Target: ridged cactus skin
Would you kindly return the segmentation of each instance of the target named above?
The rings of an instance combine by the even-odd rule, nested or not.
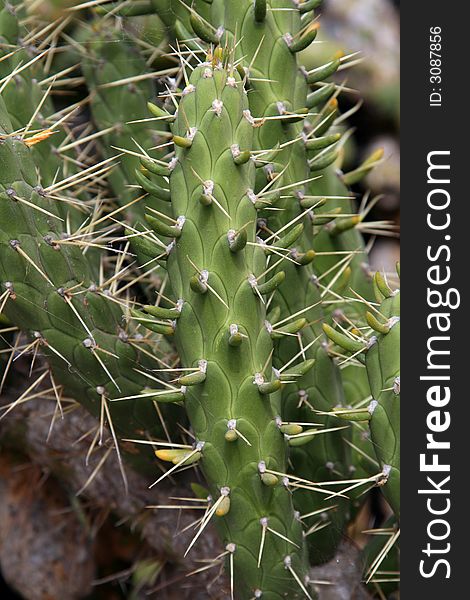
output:
[[[2,92],[2,98],[8,111],[14,131],[25,127],[32,118],[26,138],[32,138],[42,130],[47,132],[41,142],[30,146],[35,162],[41,169],[41,183],[45,186],[50,184],[59,172],[63,176],[70,174],[70,164],[57,153],[57,147],[64,141],[65,136],[61,128],[55,128],[48,138],[47,133],[52,124],[50,117],[56,113],[50,96],[45,97],[48,85],[40,85],[41,81],[47,78],[43,71],[41,61],[34,62],[26,68],[20,69],[38,56],[35,48],[26,44],[22,45],[22,39],[28,34],[27,29],[20,25],[20,19],[26,16],[23,4],[18,0],[14,0],[7,2],[0,0],[0,42],[7,48],[17,50],[2,58],[0,62],[0,80],[6,80],[15,69],[19,70],[11,81],[6,84]]]
[[[97,287],[81,248],[72,244],[62,244],[66,239],[64,224],[67,218],[63,203],[55,202],[39,184],[39,177],[30,150],[24,142],[11,134],[12,126],[4,103],[0,97],[0,279],[1,293],[9,295],[3,311],[10,321],[31,335],[41,353],[48,358],[56,385],[63,385],[66,393],[78,399],[93,414],[100,416],[102,396],[106,397],[114,427],[121,437],[132,437],[148,433],[158,435],[161,429],[153,404],[149,399],[109,402],[109,399],[137,395],[149,384],[149,379],[137,371],[154,367],[155,363],[143,355],[132,341],[136,332],[127,325],[122,308]],[[135,447],[131,459],[135,464],[146,470],[151,467],[149,452],[143,447]],[[159,348],[159,340],[148,336],[147,346],[157,355],[164,353]]]
[[[239,75],[234,68],[224,67],[216,58],[194,70],[180,102],[176,121],[173,126],[177,162],[170,178],[173,216],[177,220],[176,243],[168,258],[168,272],[175,295],[182,300],[182,310],[175,327],[175,338],[183,367],[195,371],[181,377],[187,411],[201,456],[200,463],[208,482],[214,502],[220,503],[216,522],[224,542],[233,551],[233,573],[236,597],[299,598],[305,594],[292,574],[292,569],[305,586],[306,565],[301,526],[293,509],[291,494],[278,477],[264,471],[286,472],[286,445],[275,418],[280,412],[279,395],[273,394],[281,383],[271,378],[272,339],[265,325],[265,306],[261,296],[273,284],[268,275],[265,282],[266,256],[262,250],[255,247],[256,213],[250,194],[255,182],[255,167],[251,161],[236,165],[232,149],[236,143],[242,150],[252,150],[254,128],[247,117],[248,99]],[[264,524],[285,538],[267,531],[258,566]]]
[[[303,438],[304,444],[291,448],[292,474],[312,482],[347,479],[349,475],[348,471],[350,450],[341,438],[350,436],[345,428],[322,435],[322,428],[330,429],[348,425],[337,418],[320,414],[313,411],[330,412],[333,408],[343,406],[341,381],[338,375],[338,370],[322,345],[318,344],[316,348],[305,352],[306,357],[315,359],[315,364],[311,371],[291,385],[286,387],[283,397],[283,417],[286,422],[317,423],[321,426],[305,425],[302,435],[317,428],[317,434]],[[306,519],[309,528],[319,521],[324,527],[308,536],[310,558],[313,564],[323,563],[331,558],[342,536],[345,523],[349,518],[349,502],[338,497],[325,501],[326,495],[299,488],[294,495],[295,506],[303,514],[324,510],[313,518]],[[312,341],[313,336],[308,330],[302,334],[302,342],[305,346]],[[290,340],[282,344],[282,351],[291,350],[299,351]],[[291,443],[299,442],[303,439],[293,437]]]
[[[371,439],[370,429],[367,422],[361,421],[353,421],[351,425],[350,435],[346,438],[345,443],[350,447],[351,453],[349,468],[349,476],[358,480],[371,478],[378,473],[379,466]],[[346,410],[351,409],[367,410],[371,400],[370,388],[365,365],[351,364],[341,370],[342,382],[346,400]],[[364,487],[360,486],[348,492],[351,522],[370,497],[364,493]]]
[[[369,422],[371,440],[382,475],[376,482],[382,486],[382,490],[397,518],[400,517],[400,345],[400,291],[391,289],[385,279],[380,273],[376,273],[374,279],[376,294],[380,304],[377,309],[368,303],[365,317],[370,333],[369,337],[359,338],[357,332],[346,335],[325,324],[324,329],[330,339],[339,347],[360,357],[365,363],[372,398],[365,411],[363,406],[353,419]]]
[[[90,94],[90,107],[93,120],[101,134],[98,141],[100,152],[105,159],[123,152],[118,161],[107,177],[115,200],[122,209],[118,217],[130,226],[128,232],[131,249],[140,265],[155,276],[162,273],[154,253],[165,255],[165,249],[157,242],[144,221],[146,207],[170,215],[170,204],[151,193],[154,188],[167,189],[167,183],[162,175],[150,172],[142,163],[138,155],[144,152],[149,163],[155,164],[155,159],[163,161],[168,150],[167,143],[170,135],[167,122],[148,115],[148,103],[155,100],[156,90],[153,74],[139,50],[136,40],[127,32],[120,32],[120,44],[114,43],[119,22],[109,17],[105,19],[95,18],[82,40],[81,53],[82,69]],[[136,181],[136,170],[139,174],[139,181]],[[167,296],[171,294],[167,288]]]
[[[377,331],[375,336],[371,339],[366,355],[366,365],[373,401],[370,410],[372,414],[370,422],[371,439],[380,465],[388,479],[383,487],[384,494],[398,519],[400,515],[400,358],[400,293],[388,291],[381,287],[388,295],[384,298],[380,306],[379,311],[382,316],[381,324],[386,323],[382,332]]]
[[[153,477],[165,460],[173,465],[156,483],[179,468],[192,478],[200,470],[208,489],[194,483],[195,502],[202,502],[189,552],[198,555],[208,525],[217,527],[224,550],[208,567],[225,563],[227,597],[239,600],[317,598],[308,576],[310,565],[329,561],[367,495],[362,492],[377,483],[399,519],[399,297],[378,274],[373,288],[361,232],[361,218],[349,187],[371,167],[368,163],[349,174],[341,173],[343,139],[337,126],[339,86],[327,81],[344,62],[342,57],[308,73],[301,65],[301,52],[317,37],[319,0],[117,0],[62,13],[41,32],[26,18],[27,3],[0,0],[0,41],[12,54],[0,57],[0,82],[51,44],[50,50],[4,85],[0,105],[0,324],[19,327],[18,342],[26,341],[45,369],[34,385],[48,385],[83,404],[96,417],[97,433],[106,420],[112,427],[117,448],[123,438],[140,438],[122,445],[133,467]],[[129,150],[114,160],[112,168],[84,184],[61,190],[60,181],[86,167],[117,155],[121,148]],[[55,126],[70,93],[81,108],[59,128]],[[65,89],[51,74],[73,65],[71,78],[81,86]],[[100,250],[86,245],[101,239],[91,223],[97,217],[105,233]],[[356,477],[360,484],[347,492],[349,498],[332,496]],[[93,143],[76,142],[85,121]]]

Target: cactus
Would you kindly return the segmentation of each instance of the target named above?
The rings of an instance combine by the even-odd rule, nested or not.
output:
[[[392,516],[378,529],[369,531],[370,538],[363,551],[365,566],[365,580],[371,591],[377,591],[384,597],[393,597],[393,594],[399,593],[399,577],[400,549],[398,541],[400,531],[396,521],[396,517]]]
[[[302,122],[307,113],[307,80],[297,61],[297,52],[313,41],[318,27],[313,18],[312,5],[292,9],[291,4],[282,1],[269,3],[245,1],[235,3],[214,2],[209,6],[199,2],[190,12],[190,26],[203,43],[236,44],[236,54],[249,84],[250,114],[257,119],[254,157],[259,165],[254,198],[259,208],[260,226],[259,237],[274,247],[272,262],[279,261],[278,271],[285,273],[285,278],[272,302],[273,310],[269,318],[286,326],[276,336],[274,363],[279,368],[300,351],[305,359],[318,361],[316,367],[302,376],[296,375],[295,384],[283,390],[282,419],[289,422],[319,422],[327,429],[331,428],[332,419],[314,413],[302,399],[313,398],[315,410],[327,411],[343,402],[339,372],[323,348],[321,324],[323,314],[319,289],[311,283],[314,239],[310,218],[301,202],[309,194],[317,194],[308,183],[316,174],[310,172],[306,148],[302,135]],[[342,442],[342,432],[330,433],[328,440],[322,441],[321,435],[302,437],[310,444],[295,449],[292,454],[295,474],[301,477],[327,479],[345,476],[348,450]],[[340,501],[335,501],[336,510],[323,512],[328,522],[332,516],[332,527],[324,529],[308,538],[312,561],[321,562],[332,556],[347,516],[347,507]],[[301,490],[293,497],[301,514],[329,507],[321,494]],[[302,346],[292,335],[301,330]],[[255,196],[267,188],[270,192]],[[295,321],[291,315],[299,315]]]
[[[143,200],[136,201],[142,194],[135,180],[135,170],[140,168],[140,162],[137,154],[154,146],[158,146],[165,142],[165,138],[153,133],[156,124],[147,118],[147,104],[155,95],[154,74],[147,68],[146,64],[131,36],[125,33],[120,35],[120,44],[109,43],[115,38],[117,26],[108,18],[102,22],[96,18],[80,47],[83,73],[91,93],[90,104],[93,118],[100,132],[100,148],[104,158],[110,158],[123,151],[118,167],[112,170],[107,178],[119,205],[127,207],[124,215],[131,223],[136,218],[143,220],[145,209]],[[163,212],[167,203],[153,199],[152,207]],[[162,177],[155,176],[154,184],[164,187],[165,183]],[[165,133],[166,125],[164,121],[157,121],[160,130]],[[175,71],[174,67],[167,70],[169,74]],[[162,158],[165,152],[156,157]]]
[[[58,172],[64,177],[70,174],[72,163],[64,159],[68,154],[59,155],[58,148],[65,139],[63,129],[54,126],[61,116],[56,114],[48,89],[52,80],[44,73],[41,62],[37,60],[38,56],[27,43],[23,43],[23,39],[27,39],[27,30],[21,26],[20,19],[25,17],[23,4],[17,0],[6,2],[2,0],[0,4],[0,42],[7,48],[16,49],[0,62],[0,79],[2,83],[2,97],[15,131],[23,129],[22,134],[31,148],[35,163],[40,166],[42,186],[46,186],[52,183]]]
[[[9,320],[32,335],[32,347],[46,356],[52,368],[51,385],[64,385],[65,392],[77,398],[94,414],[99,416],[105,405],[108,419],[122,437],[134,437],[144,430],[157,435],[161,430],[151,401],[111,403],[109,399],[137,395],[151,380],[141,372],[144,367],[151,368],[154,363],[138,348],[147,345],[158,359],[161,342],[149,334],[142,342],[135,337],[135,331],[123,319],[126,315],[121,306],[93,279],[88,262],[79,245],[67,242],[69,237],[64,229],[63,206],[52,199],[54,187],[42,188],[28,144],[13,135],[6,107],[0,98],[0,158],[2,166],[0,185],[0,272],[2,308]],[[147,469],[150,465],[148,453],[139,447],[131,459],[136,465],[143,456],[142,468]]]
[[[33,391],[49,378],[58,399],[63,391],[83,404],[97,420],[97,433],[107,420],[120,459],[120,439],[138,438],[126,454],[133,466],[149,475],[169,461],[170,467],[155,483],[178,471],[203,472],[207,487],[193,484],[194,500],[206,506],[186,552],[197,553],[207,526],[215,525],[225,549],[211,564],[225,562],[231,598],[315,598],[307,570],[333,556],[351,517],[355,517],[367,486],[379,485],[399,519],[399,411],[398,388],[399,298],[379,275],[375,275],[376,306],[361,231],[367,208],[358,215],[350,188],[382,158],[376,154],[348,174],[340,171],[344,139],[339,130],[338,87],[327,79],[349,60],[340,56],[309,72],[301,67],[298,54],[316,39],[318,1],[264,0],[139,0],[133,3],[103,2],[57,14],[59,37],[29,33],[23,4],[0,1],[0,42],[14,51],[0,59],[0,308],[2,323],[18,328],[27,341],[22,349],[45,355],[49,367],[32,384]],[[76,139],[84,113],[63,130],[59,122],[69,109],[53,97],[48,85],[80,62],[78,104],[92,116],[83,139]],[[51,39],[60,52],[41,53]],[[158,468],[149,448],[157,448]],[[62,47],[60,28],[67,27]]]
[[[338,264],[346,263],[346,283],[339,292],[340,296],[353,297],[349,290],[353,290],[363,298],[369,300],[373,298],[372,280],[362,237],[356,226],[362,222],[362,216],[358,214],[356,218],[349,221],[350,227],[340,225],[348,219],[341,219],[341,212],[338,218],[322,226],[316,227],[316,234],[314,238],[314,249],[319,252],[313,264],[318,277],[327,272],[324,284],[330,282],[338,273]],[[317,196],[335,197],[316,210],[315,214],[320,220],[323,213],[333,214],[335,210],[340,210],[344,214],[354,214],[357,210],[351,193],[341,180],[341,174],[336,173],[332,166],[321,172],[322,177],[315,184]],[[325,310],[332,312],[339,309],[353,317],[364,311],[361,302],[343,302],[336,297],[330,295],[331,304],[325,303]]]
[[[400,329],[400,290],[393,291],[379,272],[375,274],[375,285],[377,296],[381,302],[378,310],[370,304],[366,316],[367,324],[372,332],[369,338],[361,339],[354,333],[346,335],[325,324],[324,329],[329,338],[344,350],[357,354],[365,351],[365,362],[372,398],[367,410],[352,411],[350,418],[369,422],[371,439],[382,474],[382,478],[377,480],[382,487],[386,497],[398,520],[400,515],[400,376],[399,359]]]

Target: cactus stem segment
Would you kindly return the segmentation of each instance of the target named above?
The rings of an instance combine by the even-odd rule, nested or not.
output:
[[[265,376],[261,373],[256,373],[254,377],[253,383],[258,387],[260,394],[264,395],[268,395],[277,391],[281,388],[282,383],[279,379],[275,379],[271,381],[265,381]]]
[[[304,584],[298,575],[295,571],[292,566],[292,562],[291,558],[288,554],[284,560],[284,564],[286,569],[290,571],[291,575],[292,575],[304,594],[308,600],[314,600],[307,590]]]

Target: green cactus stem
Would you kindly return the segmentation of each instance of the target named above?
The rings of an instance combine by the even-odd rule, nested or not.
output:
[[[237,597],[297,598],[314,596],[307,589],[305,556],[301,525],[293,508],[291,495],[278,474],[286,473],[286,443],[274,417],[280,413],[279,394],[274,393],[282,385],[271,370],[272,340],[265,323],[265,302],[262,294],[275,292],[278,277],[266,273],[266,254],[255,245],[256,211],[252,198],[256,170],[252,160],[238,165],[231,150],[235,146],[251,151],[253,144],[253,124],[249,117],[247,96],[237,70],[228,64],[228,58],[217,51],[213,60],[195,68],[183,93],[172,129],[175,135],[177,163],[170,177],[173,216],[182,227],[168,258],[168,270],[173,291],[182,301],[182,309],[175,328],[175,338],[183,368],[194,370],[178,379],[185,391],[185,405],[195,436],[194,450],[182,455],[159,453],[162,459],[182,464],[197,457],[209,484],[213,505],[211,511],[230,556],[229,564]],[[246,232],[246,244],[230,243],[241,229]],[[201,193],[209,201],[201,203]]]
[[[372,333],[367,339],[353,339],[353,335],[348,335],[333,329],[328,325],[324,325],[325,332],[334,343],[348,352],[360,353],[365,352],[365,361],[372,399],[368,406],[369,417],[368,417],[371,439],[382,475],[378,482],[382,487],[385,496],[398,519],[400,515],[400,370],[399,355],[400,333],[400,292],[391,290],[379,272],[375,276],[376,288],[382,300],[379,308],[371,310],[371,304],[366,314],[366,319]]]
[[[12,127],[4,103],[0,100],[0,258],[0,292],[4,314],[10,321],[31,336],[33,349],[47,357],[55,381],[69,395],[78,399],[90,412],[99,418],[105,402],[109,417],[117,435],[124,437],[158,436],[163,433],[152,399],[111,402],[118,397],[139,396],[150,380],[143,370],[154,368],[157,363],[149,358],[147,353],[165,356],[167,346],[160,338],[150,335],[143,336],[127,318],[129,314],[119,300],[115,301],[108,287],[102,287],[94,280],[81,247],[65,229],[66,218],[61,217],[63,208],[54,198],[53,188],[43,188],[29,148],[25,142],[12,134]],[[129,460],[143,470],[149,471],[151,454],[143,446],[134,448]]]

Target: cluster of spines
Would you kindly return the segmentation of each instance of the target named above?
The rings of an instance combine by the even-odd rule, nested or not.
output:
[[[376,273],[374,280],[378,306],[365,302],[368,309],[365,314],[369,336],[365,336],[356,328],[342,331],[325,324],[324,329],[330,340],[339,347],[363,361],[366,367],[371,394],[371,398],[368,406],[342,415],[342,418],[369,422],[370,435],[382,476],[377,481],[383,488],[384,494],[398,519],[400,515],[400,372],[399,355],[400,333],[400,290],[392,290],[385,279],[380,273]]]

